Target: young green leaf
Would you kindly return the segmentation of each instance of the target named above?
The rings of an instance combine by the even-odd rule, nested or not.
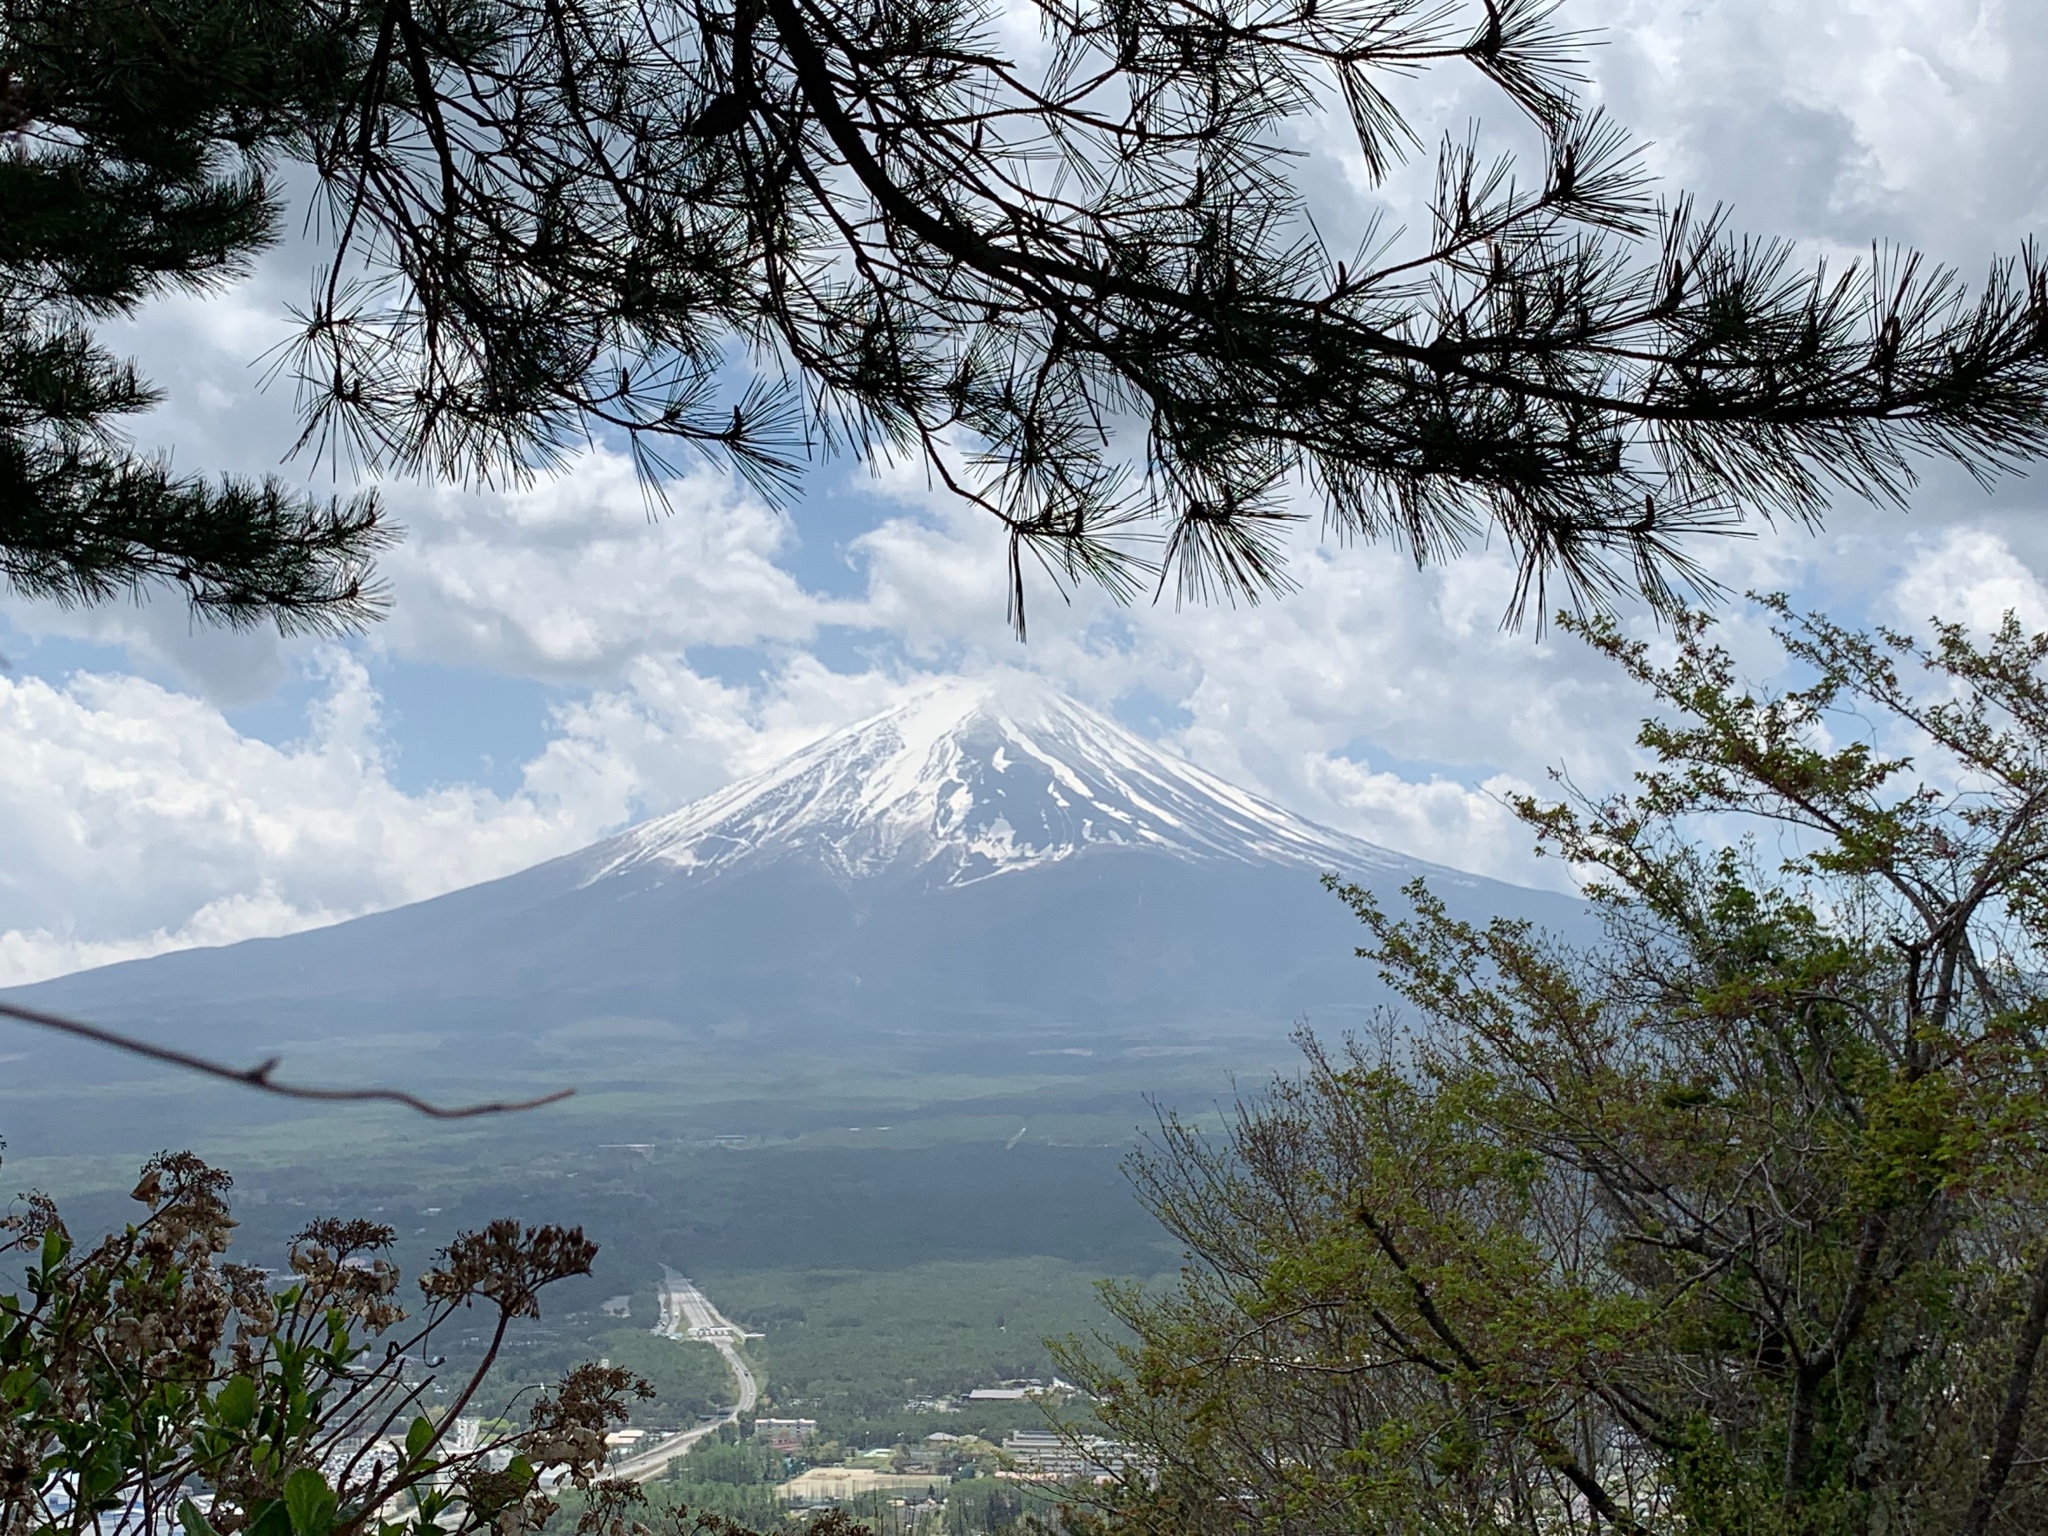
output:
[[[244,1429],[253,1421],[257,1404],[256,1382],[248,1376],[236,1376],[228,1381],[214,1397],[213,1416],[216,1422],[229,1429]]]
[[[302,1467],[290,1475],[285,1484],[284,1499],[294,1536],[329,1536],[335,1525],[337,1498],[320,1471]]]

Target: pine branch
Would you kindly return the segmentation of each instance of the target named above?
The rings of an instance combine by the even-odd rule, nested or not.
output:
[[[1497,528],[1521,559],[1517,608],[1546,605],[1548,582],[1595,606],[1635,592],[1666,608],[1705,587],[1697,546],[1756,517],[1817,521],[1834,489],[1896,502],[1929,456],[1996,476],[2048,444],[2048,297],[2032,254],[1996,266],[1978,293],[1906,256],[1835,274],[1651,200],[1634,140],[1574,99],[1581,47],[1536,0],[1480,5],[1461,40],[1450,10],[1416,0],[1253,8],[1195,0],[1044,6],[1051,62],[1029,71],[991,45],[985,8],[824,0],[741,0],[733,6],[497,0],[479,31],[421,12],[406,47],[315,140],[355,288],[311,307],[298,366],[312,423],[396,464],[477,473],[542,468],[591,427],[693,446],[787,491],[806,455],[840,448],[925,451],[936,478],[999,516],[1054,572],[1103,580],[1116,592],[1170,574],[1181,598],[1236,600],[1286,589],[1271,524],[1314,497],[1336,531],[1445,559]],[[1386,168],[1412,135],[1377,81],[1451,63],[1477,68],[1547,135],[1540,176],[1447,145],[1426,248],[1335,260],[1278,144],[1331,91],[1344,103],[1368,164]],[[731,414],[729,389],[739,375],[778,380],[777,410]],[[1127,544],[1149,520],[1164,561],[1140,561]]]

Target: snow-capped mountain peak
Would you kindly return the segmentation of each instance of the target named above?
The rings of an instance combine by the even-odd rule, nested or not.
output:
[[[891,710],[833,733],[760,773],[598,845],[591,879],[649,866],[706,873],[793,855],[812,857],[840,876],[856,878],[907,867],[922,868],[943,884],[959,885],[1071,858],[1091,847],[1139,847],[1187,859],[1293,864],[1347,870],[1393,868],[1409,862],[1376,846],[1308,822],[1140,739],[1110,719],[1026,676],[949,681]]]

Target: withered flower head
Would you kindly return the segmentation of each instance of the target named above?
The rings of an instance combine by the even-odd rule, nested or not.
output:
[[[152,1213],[144,1225],[152,1241],[167,1251],[188,1250],[188,1254],[225,1252],[233,1226],[225,1196],[233,1181],[229,1173],[211,1166],[189,1151],[160,1153],[146,1163],[131,1197],[149,1206]]]
[[[653,1385],[626,1369],[585,1363],[566,1374],[553,1392],[537,1399],[530,1410],[531,1428],[523,1438],[528,1454],[536,1464],[564,1467],[577,1485],[587,1487],[604,1464],[606,1431],[629,1417],[628,1395],[643,1398],[654,1396]]]
[[[255,1338],[266,1337],[275,1332],[278,1323],[277,1308],[268,1286],[265,1272],[254,1267],[235,1264],[223,1264],[220,1271],[239,1321],[239,1334]]]
[[[338,1261],[360,1254],[387,1251],[395,1242],[395,1231],[390,1226],[361,1219],[320,1218],[310,1223],[292,1237],[293,1246],[313,1244],[330,1250]]]
[[[10,1234],[9,1241],[0,1244],[0,1251],[13,1246],[39,1243],[47,1232],[55,1231],[62,1235],[68,1235],[53,1199],[42,1191],[30,1190],[16,1195],[20,1206],[0,1219],[0,1233]]]
[[[493,1301],[507,1317],[539,1317],[538,1292],[548,1284],[573,1275],[587,1274],[598,1248],[579,1229],[548,1226],[522,1228],[513,1220],[498,1220],[479,1232],[462,1233],[440,1254],[441,1264],[420,1277],[421,1290],[432,1300],[453,1304],[481,1296]]]
[[[231,1175],[206,1163],[191,1151],[166,1152],[155,1155],[143,1166],[141,1179],[131,1194],[133,1198],[157,1209],[167,1202],[212,1197],[220,1200],[233,1183]]]
[[[385,1331],[406,1316],[393,1298],[400,1275],[395,1265],[380,1255],[394,1243],[394,1229],[371,1221],[331,1219],[316,1220],[294,1236],[288,1255],[288,1266],[305,1280],[297,1307],[301,1313],[337,1308],[375,1332]]]

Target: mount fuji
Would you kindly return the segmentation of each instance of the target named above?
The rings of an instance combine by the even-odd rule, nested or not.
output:
[[[768,770],[593,847],[582,855],[593,882],[644,870],[702,878],[787,860],[803,861],[843,881],[911,873],[932,886],[960,887],[1112,850],[1153,853],[1192,863],[1215,860],[1347,870],[1422,868],[1378,847],[1302,820],[1142,741],[1106,717],[1025,678],[954,682],[817,742]]]
[[[777,1061],[894,1061],[906,1072],[982,1071],[999,1058],[1171,1055],[1234,1039],[1284,1047],[1293,1024],[1347,1028],[1385,1000],[1370,967],[1354,958],[1357,924],[1317,881],[1328,870],[1389,896],[1421,874],[1462,914],[1522,916],[1567,929],[1584,923],[1581,903],[1428,865],[1302,819],[1138,738],[1099,712],[1015,679],[951,683],[817,741],[770,769],[580,851],[503,879],[314,931],[114,965],[13,991],[21,999],[225,1056],[282,1053],[296,1075],[503,1087],[571,1079],[592,1088],[722,1081],[759,1069],[742,1095],[765,1101],[780,1093]],[[0,1111],[45,1121],[141,1069],[60,1043],[33,1039]]]

